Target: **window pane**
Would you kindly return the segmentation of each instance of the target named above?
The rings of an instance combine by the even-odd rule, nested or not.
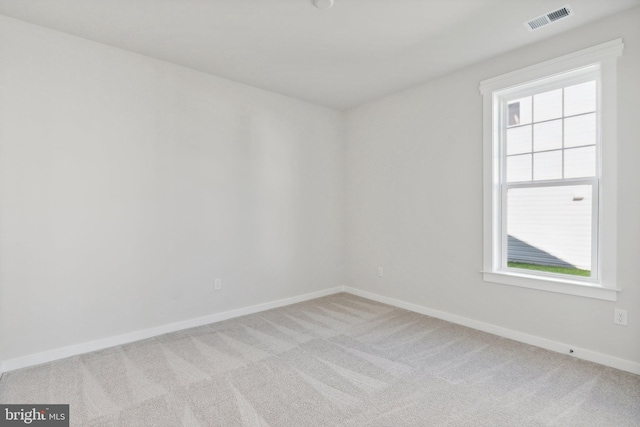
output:
[[[533,164],[534,170],[534,180],[562,179],[562,150],[557,151],[553,151],[534,154]]]
[[[533,102],[534,106],[534,122],[538,122],[562,117],[562,89],[547,92],[534,96]]]
[[[507,195],[507,258],[509,267],[540,270],[557,273],[590,276],[591,265],[592,209],[592,189],[590,185],[575,185],[573,186],[561,186],[509,189]]]
[[[565,88],[564,97],[564,115],[568,116],[596,111],[596,81],[592,81],[581,84]]]
[[[507,155],[519,154],[523,153],[527,153],[531,152],[532,147],[531,142],[531,133],[532,129],[530,125],[525,126],[513,128],[507,130]]]
[[[527,97],[514,100],[508,103],[507,111],[508,115],[508,126],[523,124],[527,124],[531,123],[532,119],[532,112],[531,107],[532,97]]]
[[[524,155],[520,155],[507,157],[507,181],[511,182],[530,181],[532,176],[531,171],[532,166],[531,163],[531,154],[526,154]]]
[[[572,147],[588,145],[592,145],[596,143],[596,117],[594,112],[593,114],[589,114],[565,119],[565,134],[564,147]]]
[[[541,151],[557,149],[562,149],[562,120],[554,120],[556,121],[547,122],[534,125],[534,151]]]
[[[590,177],[595,176],[596,168],[596,146],[592,146],[588,147],[584,147],[564,150],[564,170],[565,178],[571,178]]]

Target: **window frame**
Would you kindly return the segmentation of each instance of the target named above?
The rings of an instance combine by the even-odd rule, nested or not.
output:
[[[574,277],[574,281],[599,283],[599,255],[601,251],[598,238],[599,220],[599,184],[601,179],[600,156],[601,139],[600,134],[601,125],[600,120],[601,115],[600,92],[601,81],[600,76],[600,64],[580,68],[526,84],[493,92],[494,102],[498,104],[498,117],[493,117],[499,130],[498,136],[500,140],[498,144],[501,160],[499,166],[493,165],[500,168],[499,174],[501,218],[506,218],[507,210],[507,194],[510,189],[519,188],[536,188],[557,186],[588,185],[592,186],[592,222],[591,245],[591,277]],[[536,180],[534,175],[530,181],[508,182],[506,175],[507,154],[505,152],[506,133],[510,127],[506,124],[508,103],[514,100],[591,81],[596,81],[596,147],[596,166],[595,176],[578,178],[562,178],[546,180]],[[523,269],[516,269],[508,267],[507,255],[507,221],[503,220],[501,225],[499,270],[514,273],[523,273]],[[566,279],[572,276],[553,273],[536,271],[529,274]],[[532,121],[529,125],[535,127],[536,122]],[[563,142],[562,152],[566,149]],[[563,111],[562,120],[566,118]]]
[[[484,183],[484,259],[482,272],[484,281],[612,301],[617,301],[616,264],[616,208],[617,204],[616,181],[616,60],[622,53],[624,46],[621,39],[614,40],[481,82],[480,91],[483,97]],[[595,178],[578,178],[505,184],[500,174],[504,173],[506,158],[500,151],[507,127],[504,122],[508,100],[543,92],[593,79],[595,76],[598,98],[596,121],[599,131],[596,143],[597,161]],[[571,183],[593,185],[592,214],[592,274],[589,278],[574,278],[568,275],[529,271],[506,267],[506,221],[501,221],[506,212],[506,192],[508,188],[529,187],[539,187],[549,185],[567,185]]]

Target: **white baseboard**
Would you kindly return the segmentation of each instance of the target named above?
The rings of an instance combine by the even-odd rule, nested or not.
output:
[[[345,286],[344,291],[358,296],[440,319],[513,340],[571,356],[640,375],[640,363],[635,362],[550,340],[490,324],[414,304],[350,287]],[[573,349],[573,353],[568,352]]]
[[[0,362],[0,376],[5,372],[49,362],[60,359],[145,339],[164,334],[204,325],[297,303],[341,292],[346,292],[369,299],[472,328],[516,341],[543,348],[560,353],[569,355],[569,349],[573,350],[571,356],[640,375],[640,363],[635,362],[531,335],[505,328],[407,302],[346,286],[339,286],[325,290],[219,313],[103,339],[57,349],[12,359]]]
[[[333,288],[247,307],[213,314],[193,319],[173,323],[143,330],[52,350],[7,360],[0,362],[0,376],[5,372],[41,364],[94,351],[142,340],[164,334],[213,323],[288,305],[289,305],[345,291],[343,285]]]

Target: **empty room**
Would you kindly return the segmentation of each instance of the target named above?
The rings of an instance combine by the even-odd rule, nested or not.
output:
[[[640,426],[640,0],[0,0],[0,426],[344,426]]]

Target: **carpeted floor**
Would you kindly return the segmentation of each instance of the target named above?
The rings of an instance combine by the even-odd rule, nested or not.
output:
[[[0,382],[0,403],[69,403],[72,426],[296,426],[597,426],[640,426],[640,376],[626,373],[343,293],[285,307],[95,352],[5,374]]]

